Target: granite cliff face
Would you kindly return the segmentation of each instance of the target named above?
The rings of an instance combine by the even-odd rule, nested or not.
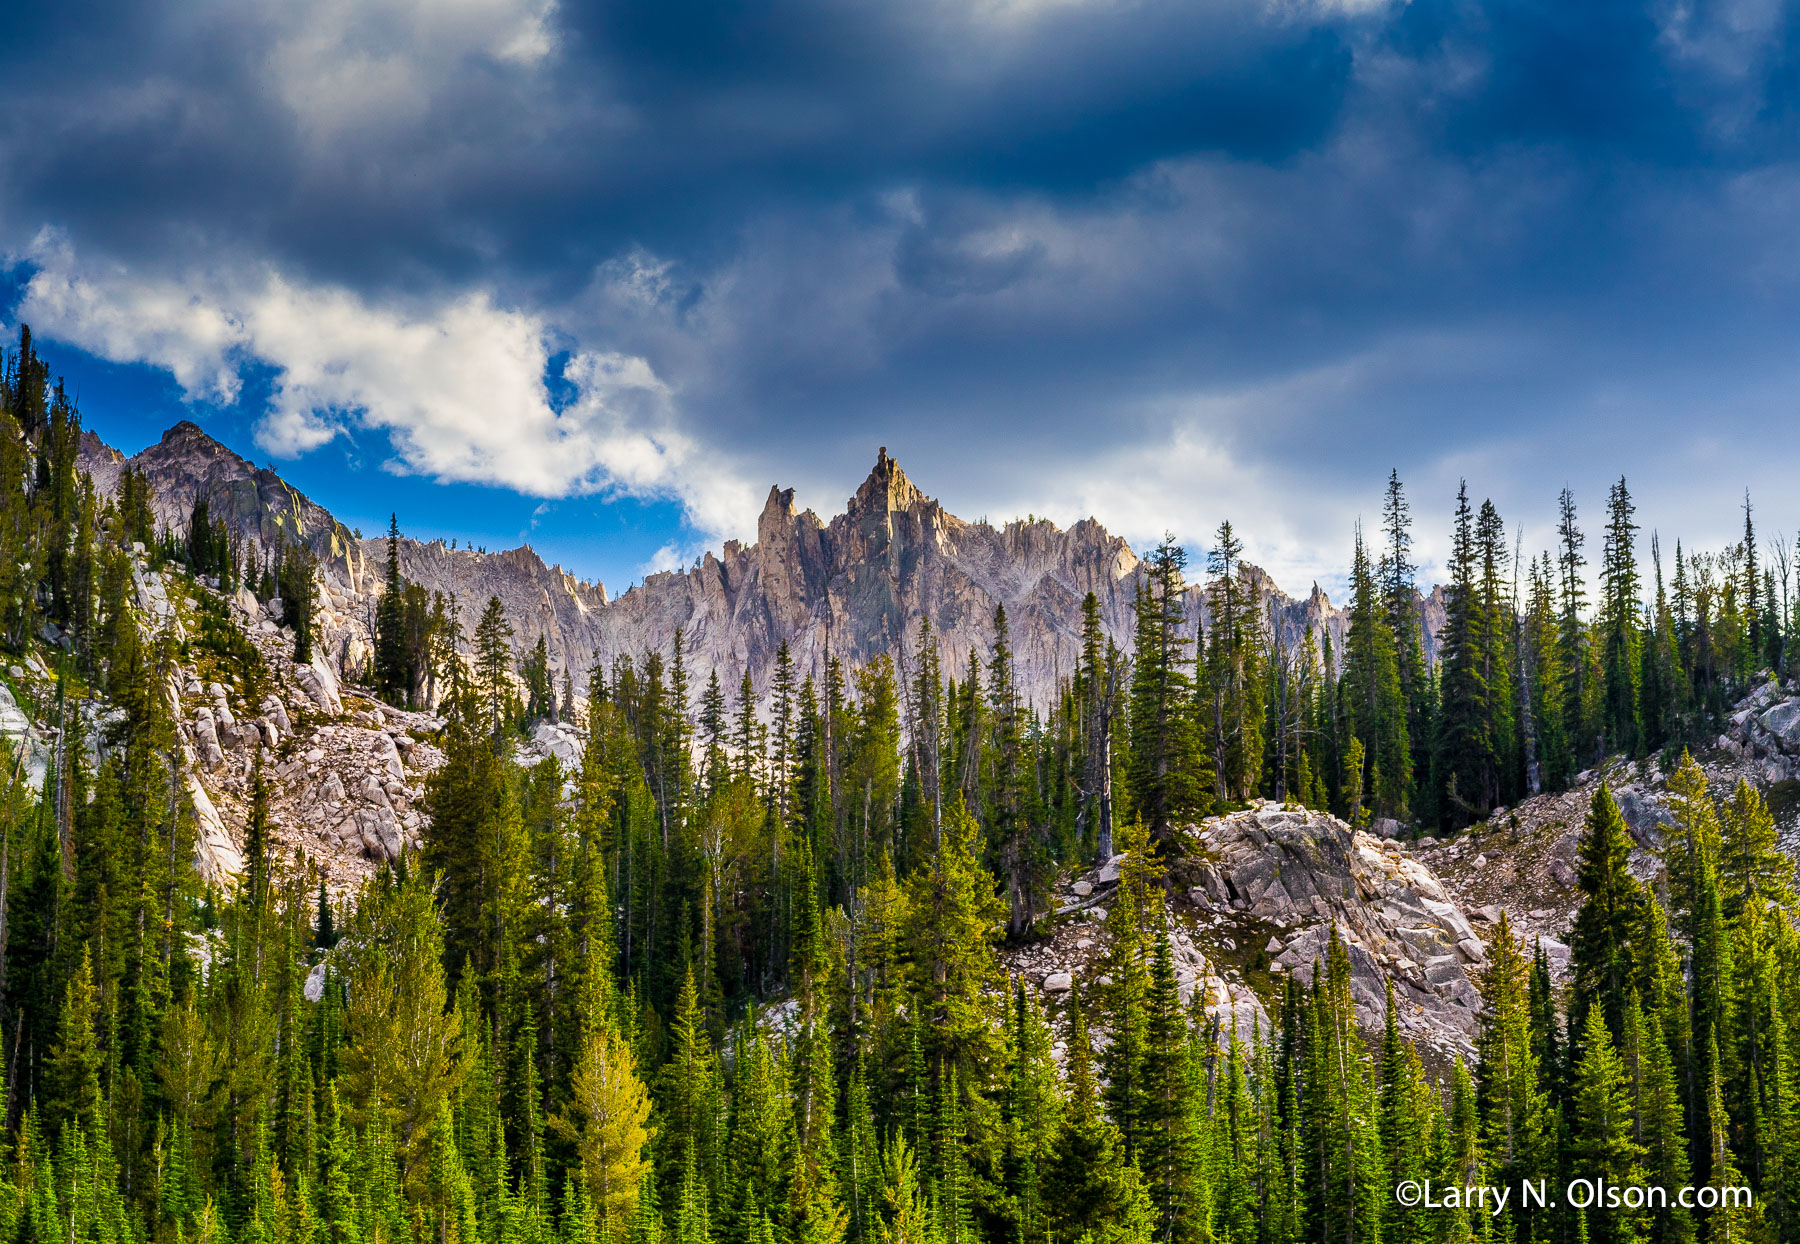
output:
[[[683,632],[695,686],[715,670],[731,684],[747,666],[758,689],[767,689],[778,646],[785,640],[801,673],[822,674],[829,653],[852,665],[910,648],[922,616],[939,635],[947,673],[963,677],[972,651],[986,660],[996,606],[1005,605],[1023,693],[1043,705],[1078,662],[1081,600],[1094,591],[1107,633],[1124,648],[1130,644],[1133,600],[1145,573],[1130,545],[1090,519],[1063,530],[1043,518],[997,526],[963,521],[920,490],[884,450],[843,513],[827,522],[795,506],[793,491],[771,487],[752,546],[730,541],[689,570],[657,574],[615,599],[603,587],[545,563],[528,547],[492,554],[403,539],[399,553],[404,577],[453,599],[469,632],[490,595],[502,599],[522,650],[544,635],[556,670],[571,669],[579,687],[593,662],[670,649],[677,629]],[[385,539],[356,540],[342,524],[275,474],[245,460],[185,421],[130,460],[89,436],[83,462],[99,489],[112,494],[126,465],[142,472],[154,487],[157,522],[180,531],[198,496],[242,538],[264,547],[279,539],[304,541],[319,555],[328,593],[325,645],[342,672],[352,672],[368,657],[367,630],[385,570]],[[1305,599],[1289,598],[1259,570],[1250,569],[1283,641],[1296,640],[1309,625],[1342,652],[1344,616],[1316,586]],[[1188,617],[1206,616],[1201,592],[1189,588]]]

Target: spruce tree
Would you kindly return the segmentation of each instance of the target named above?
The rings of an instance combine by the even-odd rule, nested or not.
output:
[[[1591,799],[1578,852],[1577,885],[1583,896],[1570,939],[1573,986],[1570,1005],[1570,1033],[1588,1033],[1587,1010],[1598,1007],[1610,1032],[1622,1033],[1645,894],[1629,867],[1630,835],[1609,788],[1603,783]]]
[[[1220,524],[1207,560],[1208,575],[1207,599],[1211,617],[1211,631],[1205,659],[1205,677],[1213,705],[1210,723],[1215,782],[1220,798],[1234,802],[1248,801],[1259,788],[1263,755],[1263,684],[1266,637],[1263,632],[1261,599],[1242,561],[1243,547],[1228,521]]]
[[[1489,629],[1479,588],[1475,534],[1466,483],[1459,489],[1454,527],[1443,638],[1437,766],[1445,822],[1457,827],[1481,816],[1492,806],[1495,793],[1494,741],[1492,737],[1488,685],[1483,660],[1482,641]]]
[[[1411,775],[1425,774],[1429,767],[1431,708],[1428,694],[1430,677],[1424,654],[1423,625],[1414,579],[1410,508],[1396,470],[1391,470],[1383,505],[1383,550],[1377,566],[1389,628],[1394,638],[1397,673],[1404,705]]]
[[[1641,1161],[1645,1150],[1636,1138],[1636,1123],[1626,1068],[1620,1058],[1600,1007],[1588,1010],[1581,1041],[1582,1052],[1576,1064],[1572,1092],[1573,1126],[1573,1153],[1577,1175],[1622,1188],[1642,1183]],[[1598,1244],[1619,1244],[1639,1238],[1638,1213],[1628,1208],[1611,1208],[1601,1205],[1588,1209],[1586,1217],[1590,1238]]]
[[[1640,578],[1635,555],[1635,509],[1622,476],[1609,493],[1602,568],[1601,640],[1604,675],[1604,749],[1629,754],[1642,752],[1643,728],[1639,710],[1641,666],[1639,625],[1641,609],[1639,598]]]
[[[479,689],[491,734],[497,737],[510,722],[512,715],[509,676],[512,664],[510,643],[514,633],[498,596],[490,596],[475,631],[475,662]]]
[[[1402,819],[1407,815],[1414,773],[1409,730],[1409,711],[1392,628],[1393,602],[1381,600],[1359,527],[1354,545],[1349,616],[1345,639],[1345,664],[1338,690],[1347,707],[1348,724],[1360,748],[1362,763],[1357,767],[1356,784],[1365,799],[1379,814]]]
[[[1136,601],[1136,629],[1130,709],[1129,784],[1134,814],[1148,826],[1153,837],[1165,838],[1182,818],[1193,814],[1211,792],[1201,789],[1187,693],[1190,683],[1182,650],[1185,550],[1167,535],[1151,557],[1146,582],[1140,587]],[[1216,752],[1225,727],[1222,704],[1214,704],[1209,728]]]

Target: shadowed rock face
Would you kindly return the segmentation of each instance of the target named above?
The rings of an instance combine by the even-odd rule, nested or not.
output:
[[[767,690],[779,644],[787,641],[800,674],[822,676],[829,653],[854,666],[891,652],[905,665],[922,616],[929,619],[942,647],[946,672],[964,678],[972,651],[986,661],[998,605],[1006,609],[1022,692],[1042,707],[1078,662],[1082,598],[1094,591],[1108,636],[1129,648],[1134,596],[1145,578],[1141,562],[1126,542],[1089,519],[1062,530],[1047,520],[1015,521],[1002,527],[962,521],[920,491],[884,449],[843,513],[827,523],[795,506],[792,489],[771,488],[752,547],[731,540],[690,570],[657,574],[613,600],[604,588],[546,564],[528,547],[491,554],[402,539],[399,559],[406,579],[453,599],[468,634],[490,595],[502,599],[521,651],[545,636],[555,669],[573,671],[579,687],[594,662],[658,651],[669,656],[677,629],[684,633],[691,684],[697,689],[714,670],[730,686],[747,666],[758,689]],[[126,465],[142,472],[153,486],[158,524],[184,531],[197,495],[241,537],[266,547],[278,538],[303,540],[319,555],[328,588],[339,596],[346,626],[366,628],[388,559],[385,538],[355,539],[331,515],[267,470],[257,468],[185,421],[129,462],[90,435],[82,459],[98,489],[113,495]],[[1292,600],[1253,566],[1250,572],[1284,641],[1297,640],[1309,625],[1342,653],[1344,616],[1316,586],[1306,599]],[[351,636],[333,636],[332,653],[342,663],[368,651]],[[1189,619],[1206,616],[1201,592],[1188,589]]]

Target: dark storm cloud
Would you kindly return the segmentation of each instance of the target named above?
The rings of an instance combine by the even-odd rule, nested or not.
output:
[[[1330,124],[1351,65],[1337,24],[1276,20],[1252,6],[1154,5],[990,19],[948,6],[783,0],[767,4],[657,3],[558,7],[546,16],[550,53],[529,64],[420,33],[419,11],[401,4],[283,6],[87,4],[37,10],[6,58],[5,164],[9,217],[51,219],[126,255],[229,242],[299,262],[323,276],[405,281],[429,272],[466,279],[498,260],[527,277],[604,257],[631,240],[709,255],[745,212],[801,198],[828,199],[915,178],[1079,193],[1170,153],[1211,149],[1246,158],[1282,158],[1317,140]],[[317,134],[301,94],[331,94],[334,57],[393,58],[396,73],[415,75],[425,104],[416,113],[376,94],[367,113]]]
[[[1309,494],[1269,539],[1294,543],[1359,506],[1341,478],[1400,462],[1429,479],[1476,462],[1529,502],[1515,440],[1583,425],[1632,470],[1662,470],[1639,442],[1677,441],[1703,403],[1712,426],[1750,425],[1775,407],[1800,301],[1796,22],[1788,4],[1451,0],[1440,3],[800,0],[553,5],[544,0],[108,3],[36,6],[0,54],[0,247],[115,273],[64,301],[71,337],[97,352],[207,374],[234,351],[292,369],[290,321],[325,304],[234,288],[261,267],[302,291],[348,291],[399,340],[465,295],[523,315],[511,355],[529,384],[532,342],[644,361],[632,384],[674,411],[654,435],[733,464],[742,493],[773,478],[842,490],[879,437],[931,456],[932,483],[977,505],[1042,507],[1084,473],[1121,486],[1172,461],[1233,466],[1211,485],[1224,505],[1237,479]],[[107,335],[103,304],[152,276],[165,282],[128,305],[163,307],[192,290],[204,332],[176,315],[155,335]],[[1193,487],[1172,475],[1153,496],[1193,538],[1213,521]],[[303,359],[321,374],[380,366],[327,353]],[[289,411],[290,450],[330,433]],[[347,402],[407,387],[358,382]],[[64,249],[29,249],[46,224]],[[402,431],[415,411],[371,422]]]

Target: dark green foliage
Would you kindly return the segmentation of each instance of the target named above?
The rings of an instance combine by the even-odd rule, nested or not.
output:
[[[384,584],[374,615],[374,659],[369,673],[377,693],[387,702],[404,707],[417,707],[436,703],[441,681],[448,678],[453,653],[462,640],[441,592],[428,596],[423,588],[406,580],[401,571],[401,539],[396,516],[391,516],[387,540]],[[547,664],[537,703],[547,716],[550,693]],[[508,660],[503,641],[500,660]],[[511,639],[509,629],[503,639]]]
[[[276,568],[273,576],[276,593],[281,603],[283,624],[294,633],[293,658],[299,663],[311,662],[318,600],[317,564],[311,550],[301,547],[279,547],[276,552]]]
[[[1175,824],[1196,814],[1213,796],[1190,706],[1192,681],[1185,668],[1194,662],[1185,652],[1183,603],[1185,551],[1168,536],[1151,557],[1148,577],[1138,596],[1130,704],[1131,728],[1129,782],[1133,811],[1149,828],[1153,837],[1166,837]],[[1209,723],[1219,715],[1208,735],[1218,744],[1226,733],[1224,702],[1210,699],[1195,706]]]
[[[1413,762],[1409,730],[1409,707],[1398,658],[1398,645],[1393,628],[1394,601],[1383,601],[1359,531],[1355,543],[1351,574],[1350,614],[1345,641],[1345,664],[1338,687],[1349,734],[1359,746],[1360,760],[1353,781],[1361,796],[1359,802],[1384,816],[1405,817],[1412,796]]]
[[[1629,868],[1630,834],[1609,789],[1603,783],[1592,798],[1582,834],[1577,863],[1577,885],[1584,899],[1571,936],[1573,991],[1571,998],[1571,1036],[1579,1043],[1587,1029],[1587,1009],[1598,1008],[1615,1040],[1624,1030],[1643,923],[1642,907],[1648,898]],[[1576,1048],[1575,1056],[1578,1060],[1586,1051]]]

